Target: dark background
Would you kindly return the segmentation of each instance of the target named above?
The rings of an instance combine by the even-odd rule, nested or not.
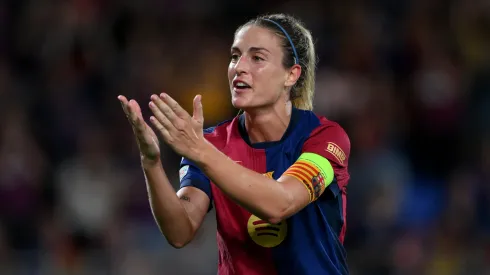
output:
[[[119,93],[136,99],[146,107],[151,93],[168,92],[189,110],[195,93],[202,93],[207,127],[237,114],[231,106],[226,74],[230,49],[235,28],[249,19],[264,12],[288,12],[301,18],[314,33],[319,59],[315,111],[342,124],[352,141],[346,246],[352,274],[490,274],[490,184],[490,111],[486,109],[490,104],[490,2],[473,0],[440,1],[436,0],[307,1],[143,0],[136,1],[94,0],[2,0],[0,8],[0,274],[215,274],[217,262],[214,213],[209,214],[197,239],[183,250],[173,250],[159,234],[148,206],[145,185],[132,133],[116,98]],[[164,167],[177,187],[179,158],[165,146],[163,156]]]

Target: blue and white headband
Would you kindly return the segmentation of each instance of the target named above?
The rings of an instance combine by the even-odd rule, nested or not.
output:
[[[286,30],[278,23],[270,19],[264,19],[262,20],[270,22],[276,25],[284,34],[288,40],[292,48],[294,56],[294,62],[295,64],[299,64],[299,60],[296,49],[294,45],[292,40]]]

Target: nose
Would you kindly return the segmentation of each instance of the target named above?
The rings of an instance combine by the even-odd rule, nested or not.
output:
[[[244,55],[242,55],[236,63],[235,66],[235,70],[237,74],[247,73],[249,69],[249,65],[247,61],[247,57]]]

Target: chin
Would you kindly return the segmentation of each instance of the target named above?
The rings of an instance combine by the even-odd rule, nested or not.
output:
[[[254,110],[257,110],[267,108],[271,106],[272,105],[262,104],[264,105],[254,103],[247,101],[241,100],[237,100],[233,99],[232,101],[232,105],[237,109],[239,109],[248,112],[254,112]]]
[[[239,109],[243,109],[248,107],[250,106],[246,101],[241,99],[237,99],[233,98],[232,100],[232,104],[235,108]]]
[[[252,109],[261,108],[274,104],[269,104],[267,103],[269,102],[265,101],[258,100],[251,95],[253,94],[232,94],[232,99],[231,97],[232,104],[235,108],[244,110],[248,109]]]
[[[232,104],[235,108],[240,109],[248,108],[251,107],[250,101],[247,97],[243,96],[232,95]]]

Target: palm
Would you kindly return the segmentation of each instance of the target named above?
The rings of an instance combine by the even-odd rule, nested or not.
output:
[[[154,115],[150,119],[154,126],[158,130],[166,144],[170,146],[176,153],[191,160],[197,160],[200,156],[200,151],[206,143],[203,134],[203,126],[204,120],[201,100],[201,96],[197,95],[194,99],[193,105],[193,114],[192,116],[179,105],[176,101],[166,94],[161,94],[160,96],[152,95],[149,106]]]
[[[135,100],[128,101],[124,96],[120,96],[119,99],[126,115],[131,125],[142,157],[146,158],[150,160],[155,160],[159,158],[160,154],[160,150],[158,140],[156,134],[146,122],[143,118],[140,106]]]

